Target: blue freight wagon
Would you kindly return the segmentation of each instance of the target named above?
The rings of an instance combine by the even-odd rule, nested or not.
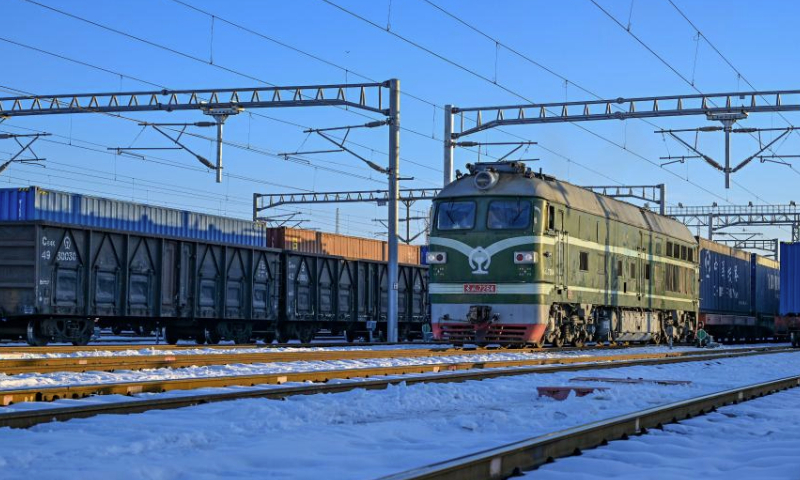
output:
[[[790,338],[794,347],[800,345],[800,243],[780,243],[780,283],[781,287],[779,311],[780,315],[776,322],[776,335],[783,338]]]
[[[42,221],[51,224],[70,225],[190,240],[194,240],[253,247],[266,247],[266,227],[262,224],[242,219],[236,219],[126,201],[44,189],[40,187],[0,189],[0,222]]]
[[[706,330],[720,340],[732,342],[737,341],[749,341],[768,338],[773,334],[775,320],[778,314],[778,305],[780,292],[779,265],[776,261],[698,237],[700,248],[700,301],[699,305],[700,317]]]

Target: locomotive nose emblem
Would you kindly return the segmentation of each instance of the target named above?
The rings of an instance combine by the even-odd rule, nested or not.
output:
[[[488,268],[491,262],[491,255],[482,247],[476,247],[469,253],[468,259],[470,267],[473,268],[473,274],[488,274]]]

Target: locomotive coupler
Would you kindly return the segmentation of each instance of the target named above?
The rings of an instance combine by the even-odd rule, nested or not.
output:
[[[469,307],[469,311],[467,315],[467,319],[470,323],[475,324],[482,324],[489,323],[498,319],[500,317],[497,314],[493,315],[491,313],[492,307],[485,305],[474,305]]]

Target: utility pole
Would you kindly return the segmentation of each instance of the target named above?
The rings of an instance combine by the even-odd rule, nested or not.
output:
[[[389,225],[388,234],[388,253],[389,255],[387,276],[388,297],[387,314],[387,339],[390,343],[398,341],[398,247],[398,211],[400,128],[400,83],[398,79],[391,79],[389,83],[390,97],[389,154],[388,191],[389,189],[388,214]]]
[[[453,181],[454,145],[451,136],[453,132],[453,126],[454,116],[452,108],[452,105],[445,105],[444,108],[445,115],[444,116],[445,127],[444,150],[443,186],[444,188]]]

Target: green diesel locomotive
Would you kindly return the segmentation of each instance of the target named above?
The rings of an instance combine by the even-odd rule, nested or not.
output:
[[[468,165],[469,172],[444,188],[434,201],[429,249],[431,317],[435,339],[461,342],[542,345],[545,341],[557,346],[567,343],[579,346],[589,340],[606,341],[659,342],[668,338],[688,339],[696,329],[698,302],[698,244],[685,225],[642,208],[607,197],[531,170],[519,161]]]

